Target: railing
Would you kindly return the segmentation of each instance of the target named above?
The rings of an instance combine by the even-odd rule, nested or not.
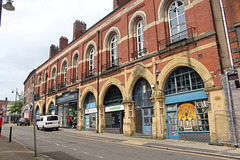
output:
[[[64,88],[66,86],[66,82],[63,82],[58,84],[58,89]]]
[[[145,55],[146,51],[146,48],[142,48],[144,49],[136,51],[132,53],[131,54],[131,58],[133,59],[137,59]]]
[[[75,77],[71,79],[72,84],[73,83],[77,82],[78,78],[79,77]]]
[[[51,93],[55,91],[55,86],[51,86],[53,87],[48,88],[48,93]]]
[[[171,49],[171,46],[174,46],[176,44],[181,46],[194,42],[193,31],[194,33],[195,27],[190,27],[192,28],[189,28],[185,30],[174,35],[168,37],[159,41],[158,40],[158,44],[159,50],[166,49],[168,47],[170,48],[167,50],[171,50],[177,47],[172,47]]]
[[[40,94],[38,93],[34,95],[34,99],[39,99],[40,98]]]
[[[119,66],[119,60],[121,58],[116,59],[103,65],[102,66],[102,70],[105,70],[113,68]]]
[[[89,77],[94,76],[94,68],[93,70],[85,71],[87,72],[80,74],[82,75],[82,79],[88,78]]]

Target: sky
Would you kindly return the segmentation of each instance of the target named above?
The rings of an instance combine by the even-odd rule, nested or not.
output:
[[[16,90],[20,93],[24,91],[24,86],[23,84],[30,72],[45,62],[49,57],[50,44],[59,45],[59,38],[62,36],[67,37],[70,43],[73,37],[73,23],[77,20],[84,21],[87,25],[87,29],[89,28],[108,14],[113,10],[113,0],[14,0],[13,5],[15,7],[15,11],[8,11],[2,8],[2,14],[0,30],[0,100],[5,100],[6,96],[10,102],[15,100]],[[7,0],[3,0],[3,4],[5,4]]]

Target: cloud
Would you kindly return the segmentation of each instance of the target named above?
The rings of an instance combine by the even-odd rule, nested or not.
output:
[[[72,41],[73,29],[73,23],[78,19],[87,23],[87,27],[89,28],[112,11],[112,0],[90,0],[86,1],[82,0],[72,0],[68,1],[64,0],[20,0],[12,2],[16,10],[11,12],[10,11],[2,10],[2,21],[0,29],[0,76],[1,74],[0,83],[0,99],[3,100],[7,97],[11,100],[15,100],[15,95],[10,92],[18,88],[19,92],[24,90],[23,84],[29,73],[47,60],[49,56],[49,48],[51,44],[58,45],[59,39],[62,35],[68,38],[70,43]]]

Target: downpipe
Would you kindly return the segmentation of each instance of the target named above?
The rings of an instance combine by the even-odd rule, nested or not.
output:
[[[228,99],[230,112],[231,116],[232,123],[232,127],[234,139],[235,147],[238,147],[237,140],[236,132],[235,128],[235,124],[233,110],[232,98],[231,89],[229,84],[229,80],[228,75],[233,74],[234,74],[235,70],[234,69],[234,65],[232,55],[230,43],[228,32],[226,21],[224,9],[223,5],[223,1],[222,0],[218,0],[220,1],[221,13],[224,27],[226,40],[227,42],[228,51],[231,65],[231,70],[232,70],[231,72],[227,72],[225,73],[227,86]]]

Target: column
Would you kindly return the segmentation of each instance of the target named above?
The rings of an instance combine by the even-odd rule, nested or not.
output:
[[[123,119],[123,135],[127,136],[131,136],[135,134],[135,123],[134,119],[135,115],[134,110],[134,101],[125,101],[124,103],[123,101],[125,115]]]

